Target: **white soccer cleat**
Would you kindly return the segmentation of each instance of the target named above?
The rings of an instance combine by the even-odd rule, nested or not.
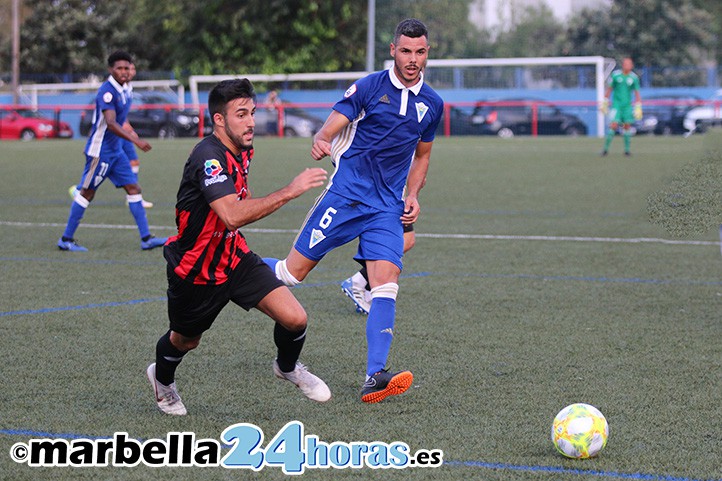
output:
[[[341,286],[342,292],[348,296],[353,301],[356,306],[356,311],[360,313],[367,314],[369,313],[371,305],[371,296],[370,292],[366,290],[366,281],[361,274],[357,272],[355,275],[342,282]]]
[[[166,414],[175,415],[186,415],[187,411],[178,393],[174,382],[169,386],[165,386],[157,381],[155,374],[156,363],[151,363],[146,372],[148,379],[153,387],[156,401],[159,409]]]
[[[326,402],[331,398],[331,394],[330,390],[323,380],[308,371],[307,367],[301,363],[297,362],[293,371],[285,373],[280,370],[277,360],[274,360],[273,367],[274,374],[280,379],[288,380],[297,386],[307,398],[319,402]]]

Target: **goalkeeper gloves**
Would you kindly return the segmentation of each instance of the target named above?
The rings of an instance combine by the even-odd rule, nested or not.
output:
[[[602,114],[606,115],[608,113],[609,103],[608,99],[604,99],[601,103],[600,101],[599,110],[600,110]]]
[[[641,120],[643,116],[642,108],[642,104],[640,102],[636,102],[634,106],[633,116],[635,120]]]

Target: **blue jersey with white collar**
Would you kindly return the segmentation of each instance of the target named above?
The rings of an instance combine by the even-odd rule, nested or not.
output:
[[[368,75],[354,83],[346,92],[343,99],[335,104],[334,109],[345,116],[352,122],[332,140],[332,156],[336,169],[329,182],[328,190],[351,200],[357,201],[383,211],[401,213],[403,209],[403,191],[418,142],[432,142],[443,112],[443,101],[434,90],[423,82],[423,76],[412,88],[405,88],[391,69]]]
[[[122,150],[121,141],[122,139],[109,130],[103,114],[104,110],[114,110],[116,114],[116,122],[121,125],[125,123],[131,104],[131,99],[126,90],[111,76],[99,87],[95,101],[95,110],[93,116],[93,126],[85,148],[85,153],[91,157],[104,157],[117,154]]]

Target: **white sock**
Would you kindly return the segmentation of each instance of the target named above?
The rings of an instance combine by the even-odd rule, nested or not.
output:
[[[286,286],[291,287],[300,284],[300,281],[295,278],[288,270],[286,264],[286,259],[283,259],[276,264],[275,272],[278,279],[282,281]]]

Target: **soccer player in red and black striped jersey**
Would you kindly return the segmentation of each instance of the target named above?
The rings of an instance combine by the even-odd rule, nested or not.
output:
[[[177,196],[176,215],[178,234],[168,240],[163,252],[167,261],[169,329],[159,340],[156,347],[156,361],[147,368],[147,375],[154,389],[158,406],[166,414],[185,415],[186,410],[175,386],[175,371],[187,352],[197,347],[204,332],[209,329],[221,310],[231,301],[247,310],[256,308],[275,320],[274,340],[278,349],[273,368],[276,377],[294,382],[309,399],[322,402],[331,398],[330,390],[322,380],[308,371],[298,360],[306,335],[307,317],[305,311],[288,288],[279,281],[273,272],[248,246],[239,228],[267,216],[291,200],[311,189],[323,185],[328,175],[322,168],[306,169],[283,188],[264,197],[251,198],[248,188],[248,172],[253,153],[255,94],[251,83],[246,78],[220,82],[209,94],[209,109],[213,124],[213,133],[197,144],[186,163]]]

